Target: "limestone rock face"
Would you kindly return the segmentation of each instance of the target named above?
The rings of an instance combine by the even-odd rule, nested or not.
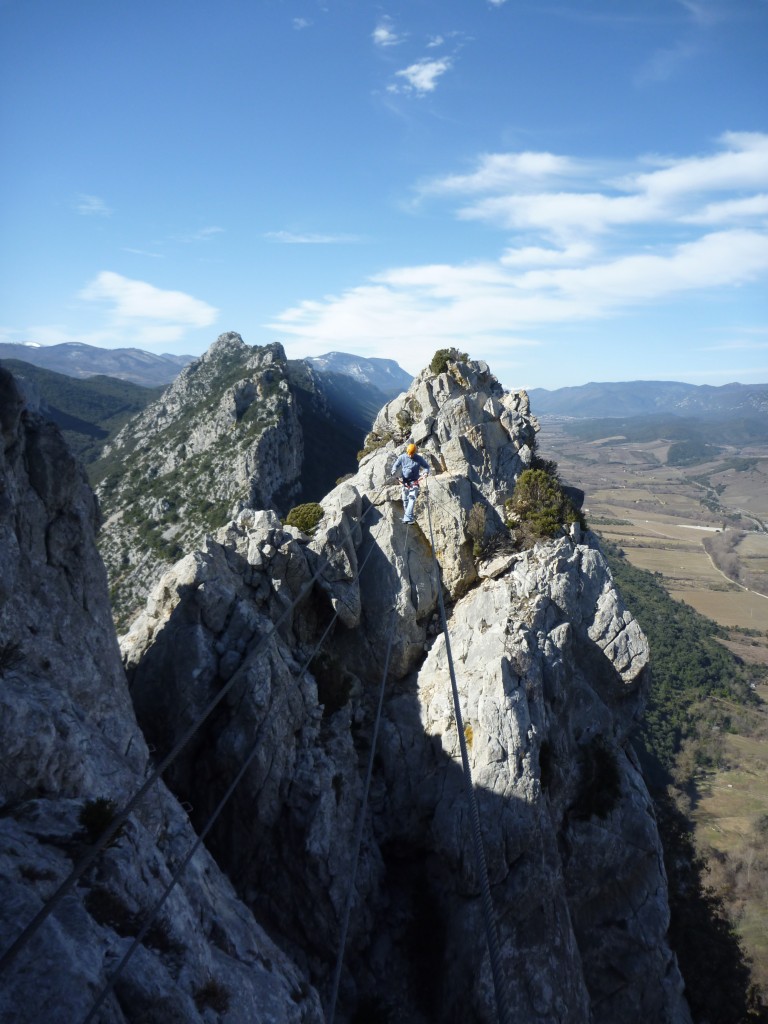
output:
[[[290,387],[287,361],[281,344],[248,347],[236,333],[223,334],[203,356],[184,369],[159,400],[125,427],[101,459],[105,476],[98,489],[105,519],[100,546],[113,586],[113,598],[118,618],[133,616],[162,572],[185,552],[200,546],[206,533],[224,524],[243,507],[288,509],[298,492],[303,453],[303,440],[295,397]]]
[[[108,802],[106,820],[137,792],[154,768],[134,715],[110,613],[105,570],[95,546],[96,505],[91,491],[55,427],[39,419],[25,405],[11,375],[0,368],[0,798],[0,952],[5,952],[87,853],[92,839],[80,817],[100,801]],[[210,1022],[216,1006],[231,1021],[321,1022],[320,1003],[307,975],[262,930],[204,846],[195,851],[196,836],[185,812],[161,781],[157,782],[117,834],[0,975],[0,1019],[20,1024],[68,1024],[83,1020],[184,860],[190,859],[179,881],[96,1017],[107,1024],[141,1021]]]
[[[328,997],[354,861],[355,836],[382,678],[386,684],[340,994],[340,1021],[390,1013],[414,1024],[455,1021],[488,1024],[496,1019],[445,637],[436,618],[440,586],[449,605],[448,629],[499,931],[511,1018],[529,1024],[556,1020],[570,1024],[689,1024],[681,977],[666,941],[669,914],[660,844],[650,800],[627,739],[645,698],[648,642],[622,601],[592,534],[573,531],[521,553],[504,545],[503,502],[531,460],[536,426],[524,393],[505,393],[483,363],[453,363],[439,376],[426,371],[377,417],[357,474],[328,493],[313,537],[282,526],[273,512],[246,509],[165,574],[121,644],[140,724],[161,755],[218,693],[221,702],[168,776],[199,828],[226,785],[254,751],[245,776],[211,837],[210,848],[251,910]],[[413,437],[433,468],[412,527],[401,523],[400,489],[389,473],[396,453]],[[479,557],[474,550],[478,522],[494,553]]]

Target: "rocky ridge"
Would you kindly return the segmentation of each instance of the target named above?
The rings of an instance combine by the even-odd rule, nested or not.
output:
[[[234,331],[221,336],[203,356],[184,369],[167,390],[121,431],[93,469],[105,520],[99,544],[108,570],[116,618],[122,628],[142,605],[159,576],[185,552],[200,547],[206,534],[224,524],[242,508],[271,508],[284,516],[293,504],[318,498],[333,486],[334,480],[356,466],[356,452],[375,414],[408,375],[389,361],[361,361],[366,374],[349,375],[358,367],[352,356],[323,360],[316,369],[312,360],[287,360],[282,345],[248,346]],[[374,376],[387,395],[367,380]]]
[[[340,998],[341,1020],[384,1019],[485,1022],[496,1020],[465,802],[444,637],[436,625],[437,585],[432,569],[433,540],[450,609],[449,623],[513,1020],[599,1024],[690,1021],[681,978],[666,938],[669,917],[663,861],[652,805],[627,738],[643,706],[649,652],[643,633],[622,602],[595,539],[577,527],[522,553],[511,548],[503,508],[520,473],[533,463],[536,426],[525,392],[505,392],[483,362],[451,362],[445,373],[421,373],[407,393],[385,405],[373,426],[357,473],[323,498],[324,515],[312,537],[283,526],[273,512],[247,508],[166,573],[121,643],[139,721],[157,751],[167,751],[218,689],[227,688],[226,700],[173,767],[168,781],[199,829],[256,736],[261,740],[256,756],[211,837],[210,848],[247,905],[326,998],[338,942],[380,672],[388,659],[389,677]],[[403,442],[413,438],[435,471],[418,506],[418,526],[406,529],[389,469]],[[487,558],[477,557],[468,527],[475,507],[483,510]]]
[[[84,822],[99,833],[113,812],[139,790],[154,765],[134,715],[110,613],[105,570],[94,544],[97,510],[92,492],[56,428],[29,410],[11,375],[0,368],[0,862],[0,952],[4,952],[85,855],[93,838]],[[98,1015],[101,1024],[136,1022],[209,1022],[225,1011],[233,1021],[321,1022],[318,994],[308,985],[306,975],[262,930],[204,846],[200,848]],[[163,784],[158,782],[117,835],[0,976],[0,1019],[18,1024],[72,1024],[85,1018],[106,981],[197,839],[187,814]]]

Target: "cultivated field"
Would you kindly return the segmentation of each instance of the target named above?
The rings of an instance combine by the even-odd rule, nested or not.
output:
[[[726,451],[717,461],[684,467],[666,465],[670,445],[668,441],[630,442],[619,435],[586,442],[568,435],[565,420],[544,418],[538,441],[542,457],[556,459],[563,481],[584,490],[587,520],[602,536],[620,545],[632,564],[660,574],[671,595],[727,627],[742,627],[768,631],[768,437],[764,446],[751,445],[749,451]],[[733,532],[738,567],[752,585],[743,585],[717,567],[703,545],[704,538],[718,531]]]

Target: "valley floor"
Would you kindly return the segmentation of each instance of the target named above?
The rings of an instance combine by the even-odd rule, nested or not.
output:
[[[672,598],[688,605],[729,631],[720,641],[745,664],[757,667],[755,690],[764,703],[752,709],[734,705],[731,731],[723,735],[718,766],[704,771],[691,763],[689,779],[677,796],[693,827],[696,847],[709,863],[708,883],[724,899],[729,915],[752,962],[753,979],[768,1001],[768,650],[768,443],[743,451],[730,451],[713,463],[682,467],[666,465],[669,442],[630,443],[620,435],[587,443],[570,435],[562,421],[545,417],[539,437],[539,454],[557,461],[562,481],[585,491],[584,509],[589,525],[605,539],[618,546],[632,565],[655,574]],[[734,539],[731,560],[714,559],[704,546],[705,538],[722,537],[724,527]]]

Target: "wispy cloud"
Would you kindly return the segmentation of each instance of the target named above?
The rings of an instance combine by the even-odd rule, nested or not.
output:
[[[529,187],[533,183],[539,185],[543,178],[563,178],[572,179],[579,170],[579,164],[570,158],[546,152],[524,152],[515,153],[482,154],[475,163],[475,168],[468,173],[450,175],[423,183],[418,190],[423,195],[458,194],[469,194],[506,191],[511,188]]]
[[[162,289],[143,281],[128,278],[110,271],[102,271],[82,289],[77,297],[83,301],[106,306],[107,324],[100,334],[107,334],[112,340],[118,338],[125,343],[140,344],[166,344],[180,339],[188,329],[206,327],[214,323],[219,311],[207,303],[180,291]]]
[[[704,225],[711,224],[725,224],[737,222],[744,219],[753,219],[761,217],[768,217],[768,194],[764,193],[745,198],[734,199],[716,203],[710,203],[691,214],[681,217],[681,222]]]
[[[372,38],[375,45],[384,48],[400,45],[404,41],[405,36],[396,32],[390,18],[384,16],[377,24],[372,34]]]
[[[122,251],[136,255],[152,258],[159,259],[165,258],[164,254],[136,248],[127,247],[123,247]]]
[[[387,89],[391,92],[411,92],[420,95],[424,95],[435,90],[439,78],[452,67],[452,60],[448,57],[435,60],[423,59],[395,73],[395,77],[401,81],[391,83]]]
[[[359,242],[361,237],[351,234],[298,233],[282,230],[264,233],[264,237],[271,241],[287,244],[350,244]]]
[[[687,17],[677,40],[654,51],[634,75],[634,85],[641,87],[650,86],[668,81],[682,71],[686,65],[706,51],[711,30],[729,15],[728,7],[719,0],[676,0],[677,6],[686,12]]]
[[[710,352],[743,350],[748,351],[768,349],[768,326],[761,327],[735,327],[728,332],[731,336],[728,341],[723,341],[713,345],[702,346],[701,351]]]
[[[724,15],[724,11],[720,3],[709,0],[677,0],[678,4],[686,10],[696,24],[703,27],[709,27],[721,21]]]
[[[189,244],[208,241],[215,236],[224,232],[224,229],[218,226],[207,226],[183,235],[176,236],[175,240],[185,244]]]
[[[701,44],[692,40],[682,40],[673,46],[656,50],[638,70],[634,76],[634,84],[641,87],[669,81],[680,71],[682,67],[699,54],[702,50]]]
[[[451,343],[470,348],[473,338],[488,357],[529,340],[537,329],[601,319],[696,293],[722,295],[768,278],[768,244],[765,198],[768,187],[768,135],[759,133],[725,133],[712,153],[677,157],[640,157],[619,174],[594,162],[548,153],[483,154],[468,173],[449,174],[417,187],[422,202],[449,204],[449,216],[480,221],[507,236],[507,244],[493,257],[471,263],[394,267],[338,295],[301,303],[280,313],[269,325],[309,347],[348,344],[396,352],[406,338],[411,359],[426,363],[435,347]]]
[[[107,217],[111,216],[112,211],[105,201],[100,197],[93,195],[80,193],[75,198],[73,202],[74,209],[80,214],[86,216]]]
[[[311,26],[312,22],[306,18],[300,17],[294,17],[292,21],[293,28],[298,31],[305,29]]]
[[[456,212],[460,219],[481,221],[505,231],[541,231],[558,243],[604,233],[622,225],[658,224],[668,217],[682,223],[718,223],[737,220],[760,219],[764,212],[762,192],[716,203],[701,200],[714,193],[762,189],[768,187],[768,134],[743,132],[723,134],[720,153],[676,159],[656,157],[643,160],[652,170],[642,168],[620,175],[608,176],[590,168],[586,162],[548,153],[493,154],[481,156],[475,171],[465,175],[452,175],[419,185],[419,196],[466,195],[469,201]]]

